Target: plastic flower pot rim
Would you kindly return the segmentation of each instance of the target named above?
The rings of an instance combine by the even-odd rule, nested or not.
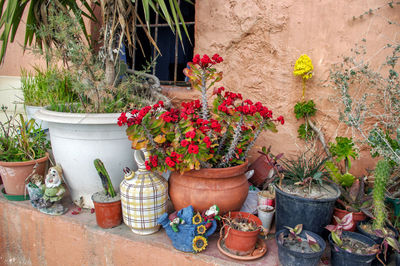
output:
[[[310,201],[321,202],[330,202],[334,199],[337,200],[340,196],[341,194],[339,189],[336,185],[329,183],[324,182],[324,185],[326,185],[330,186],[336,190],[337,194],[338,195],[328,198],[319,198],[321,199],[315,198],[309,198],[303,197],[286,192],[280,188],[277,184],[274,184],[274,188],[282,194],[292,199],[296,199],[297,200],[306,202]]]
[[[326,245],[325,240],[321,239],[323,238],[317,234],[307,230],[303,230],[300,234],[301,238],[305,237],[305,233],[309,234],[310,236],[314,237],[320,246],[321,250],[317,252],[305,253],[289,249],[289,248],[283,246],[283,244],[279,242],[278,238],[281,233],[287,233],[290,231],[289,230],[285,228],[277,232],[275,236],[276,242],[279,248],[286,250],[296,256],[299,256],[305,258],[313,258],[319,256],[323,254],[325,249],[326,249]],[[284,234],[285,237],[289,234]]]
[[[369,237],[360,233],[355,232],[343,231],[344,236],[371,246],[375,244],[375,241]],[[338,252],[344,252],[355,255],[356,256],[368,257],[369,256],[375,256],[375,254],[358,254],[349,252],[337,246],[333,241],[330,233],[328,237],[328,239],[331,245],[332,245],[340,251],[336,251]],[[357,236],[359,238],[358,239],[351,237],[353,236]],[[367,241],[371,243],[366,243]]]

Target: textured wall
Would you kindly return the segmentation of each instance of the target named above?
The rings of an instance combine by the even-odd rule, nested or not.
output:
[[[345,133],[346,128],[339,125],[337,118],[337,107],[328,99],[334,90],[328,86],[329,69],[331,65],[339,61],[342,55],[349,54],[355,43],[359,43],[365,37],[368,48],[368,57],[372,62],[383,55],[377,52],[385,44],[391,40],[400,41],[399,27],[387,24],[386,17],[400,22],[400,5],[392,9],[384,4],[390,1],[378,0],[374,1],[354,0],[304,0],[300,1],[292,0],[273,1],[253,0],[202,0],[196,2],[196,39],[195,52],[212,54],[218,52],[225,60],[220,68],[224,73],[224,78],[220,83],[228,88],[242,93],[251,99],[259,100],[274,110],[276,115],[284,115],[287,123],[279,129],[279,134],[264,133],[258,142],[259,147],[263,145],[272,145],[273,152],[297,153],[303,142],[297,139],[297,129],[300,124],[294,117],[293,106],[301,97],[301,79],[292,75],[295,60],[305,52],[313,60],[315,75],[309,83],[305,98],[314,100],[318,108],[317,120],[324,128],[328,141],[333,140],[336,135]],[[364,151],[361,163],[355,164],[353,170],[359,174],[366,166],[373,167],[373,163],[368,157],[368,152]],[[360,20],[353,21],[352,17],[383,5],[378,14],[365,16]]]

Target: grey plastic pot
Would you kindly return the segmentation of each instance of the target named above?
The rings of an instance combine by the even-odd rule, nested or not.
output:
[[[278,246],[278,255],[280,263],[284,266],[314,266],[318,265],[321,257],[326,247],[326,244],[323,238],[313,232],[307,231],[303,229],[300,235],[301,238],[306,238],[305,233],[306,233],[313,237],[318,243],[321,248],[319,252],[308,253],[304,253],[292,250],[284,246],[278,239],[279,235],[284,232],[284,236],[287,236],[289,232],[287,229],[283,229],[278,231],[275,236],[276,242]]]
[[[324,199],[315,199],[300,197],[284,192],[275,185],[276,197],[276,231],[282,230],[286,225],[293,228],[298,224],[303,224],[303,229],[310,231],[320,235],[327,231],[323,228],[327,225],[330,224],[334,209],[334,204],[340,195],[340,191],[335,185],[327,184],[332,187],[338,192],[335,197]]]
[[[351,253],[340,248],[335,245],[332,239],[330,233],[329,237],[329,241],[331,246],[331,262],[332,266],[367,266],[371,264],[375,257],[375,254],[364,255]],[[375,243],[375,241],[368,237],[364,235],[358,233],[347,231],[343,231],[342,233],[344,237],[349,237],[349,238],[357,240],[370,246],[373,246]]]

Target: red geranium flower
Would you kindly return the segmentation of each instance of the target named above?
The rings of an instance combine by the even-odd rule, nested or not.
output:
[[[197,145],[191,144],[190,144],[188,148],[188,153],[194,154],[198,154],[199,150],[199,147]]]

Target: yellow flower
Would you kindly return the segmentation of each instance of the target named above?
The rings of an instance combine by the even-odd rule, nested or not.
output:
[[[208,244],[206,238],[202,236],[196,236],[193,240],[193,250],[196,252],[200,252],[206,248]]]
[[[199,225],[197,228],[197,233],[202,235],[203,234],[205,233],[207,229],[206,228],[204,225]]]
[[[313,73],[312,74],[313,68],[312,62],[310,58],[310,57],[305,54],[303,55],[301,55],[297,60],[295,64],[293,74],[296,76],[302,76],[303,80],[307,80],[311,78]]]
[[[201,213],[197,213],[197,214],[193,216],[192,220],[193,224],[194,224],[196,225],[201,223],[202,222],[202,218],[200,214]]]

